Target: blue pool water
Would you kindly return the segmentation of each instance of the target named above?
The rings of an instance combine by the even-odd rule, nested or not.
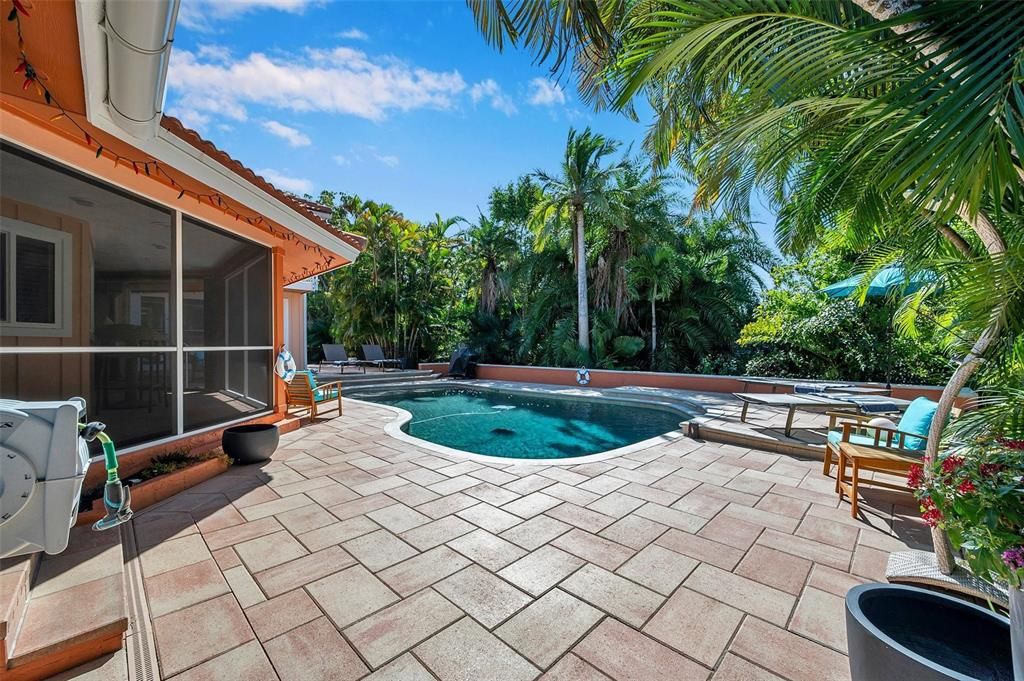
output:
[[[409,435],[452,448],[487,455],[528,459],[577,457],[621,447],[677,430],[684,415],[671,410],[609,403],[582,398],[570,400],[459,387],[439,389],[392,391],[375,391],[354,395],[357,399],[398,407],[410,412],[413,418],[402,427]]]

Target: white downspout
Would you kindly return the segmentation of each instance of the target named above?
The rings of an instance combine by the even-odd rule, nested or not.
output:
[[[107,104],[111,118],[122,128],[136,137],[143,139],[155,139],[160,124],[166,80],[179,0],[105,0],[102,27],[106,35],[107,59]]]

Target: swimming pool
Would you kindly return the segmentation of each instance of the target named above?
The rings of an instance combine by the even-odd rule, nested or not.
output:
[[[401,429],[411,436],[451,448],[484,455],[526,459],[572,458],[616,449],[677,430],[687,415],[673,410],[579,397],[569,399],[502,391],[485,390],[461,386],[423,389],[375,390],[353,395],[355,399],[401,408],[413,416]]]

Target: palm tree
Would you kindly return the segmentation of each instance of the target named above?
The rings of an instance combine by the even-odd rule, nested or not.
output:
[[[615,325],[629,325],[636,323],[632,313],[626,265],[637,250],[646,244],[665,240],[670,234],[669,201],[663,176],[650,173],[650,163],[640,159],[631,159],[625,171],[616,176],[609,203],[611,210],[607,215],[601,215],[590,246],[598,255],[593,280],[593,305],[598,310],[612,309]]]
[[[518,245],[510,229],[480,214],[477,225],[471,227],[466,233],[470,254],[479,270],[478,296],[478,308],[481,313],[493,315],[505,288],[503,277],[505,268],[518,251]]]
[[[585,61],[583,91],[605,83],[616,106],[626,109],[640,92],[652,102],[657,117],[646,143],[661,163],[675,157],[698,178],[697,200],[740,207],[757,187],[766,188],[782,211],[780,244],[793,252],[820,239],[845,240],[873,249],[869,264],[877,268],[887,256],[942,270],[949,289],[963,298],[956,318],[964,356],[943,390],[928,439],[927,457],[937,456],[946,419],[961,389],[984,365],[999,364],[1013,352],[1024,329],[1024,283],[1010,274],[1024,229],[1024,93],[1019,76],[1024,50],[1024,3],[929,3],[840,0],[833,2],[676,0],[635,4],[597,25],[567,1],[515,0],[512,11],[499,0],[473,7],[479,24],[490,26],[489,40],[499,24],[488,20],[498,5],[516,39],[544,59],[548,53],[577,56],[587,43],[607,46],[608,55]],[[551,21],[537,18],[544,8],[578,31],[551,32]],[[545,32],[557,45],[539,52]]]
[[[630,286],[635,291],[646,287],[650,304],[651,324],[650,361],[654,366],[657,349],[657,326],[656,303],[669,295],[679,278],[679,270],[676,264],[676,255],[673,249],[664,244],[656,245],[651,244],[628,261],[627,268]]]
[[[570,218],[573,231],[573,251],[575,259],[577,284],[578,347],[585,353],[590,350],[590,335],[585,228],[586,211],[607,211],[609,207],[610,182],[627,167],[624,160],[605,166],[605,158],[617,150],[619,144],[586,128],[581,134],[570,128],[560,174],[552,175],[538,170],[533,174],[541,182],[543,197],[534,210],[533,221],[537,233],[560,223],[562,218]]]

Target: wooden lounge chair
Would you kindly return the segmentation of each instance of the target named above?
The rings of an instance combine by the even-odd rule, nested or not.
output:
[[[753,404],[784,409],[788,411],[784,432],[787,437],[791,436],[793,420],[797,409],[816,412],[847,411],[856,414],[863,408],[852,400],[869,400],[872,396],[858,395],[828,394],[734,393],[734,396],[743,402],[740,418],[741,423],[746,421],[749,405]],[[908,406],[910,402],[893,398],[876,397],[892,405],[892,411],[881,412],[875,411],[873,415],[898,412],[902,408]],[[835,417],[829,424],[834,425]]]
[[[324,363],[328,363],[332,366],[336,367],[340,367],[343,373],[345,367],[352,366],[361,368],[365,374],[365,364],[356,359],[350,358],[344,346],[340,344],[322,344],[323,359],[319,364],[321,371]]]
[[[397,368],[401,368],[401,360],[390,358],[386,358],[381,347],[375,344],[362,344],[363,362],[379,368],[383,371],[388,365]]]
[[[336,400],[339,415],[343,414],[342,397],[342,381],[337,381],[321,384],[317,384],[314,376],[309,371],[299,371],[293,377],[287,384],[287,410],[295,406],[309,409],[311,419],[317,418],[319,411],[319,405]],[[334,407],[328,407],[328,411]]]
[[[862,447],[871,447],[895,450],[909,456],[918,456],[927,448],[927,435],[935,409],[935,403],[925,398],[918,398],[909,403],[895,429],[868,425],[869,421],[877,417],[877,414],[857,414],[845,412],[825,412],[830,418],[830,429],[824,455],[823,474],[829,475],[833,457],[838,459],[841,442],[850,442]],[[958,415],[960,410],[955,408],[954,416]],[[841,419],[845,422],[837,425],[837,419]]]

